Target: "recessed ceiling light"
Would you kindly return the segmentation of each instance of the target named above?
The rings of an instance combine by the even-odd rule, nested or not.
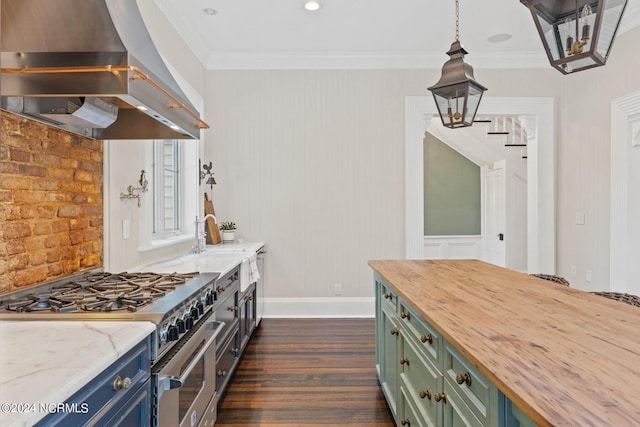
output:
[[[503,34],[497,34],[492,36],[487,39],[490,42],[495,43],[504,42],[512,38],[512,34],[501,33]]]
[[[212,16],[217,14],[218,12],[216,9],[212,8],[204,8],[202,12],[207,15],[208,15]]]
[[[309,0],[305,2],[304,7],[307,11],[315,11],[319,10],[321,6],[319,2],[317,1],[311,0]]]
[[[142,105],[137,105],[136,108],[142,111],[146,111],[148,110],[146,106]]]
[[[171,125],[170,128],[175,130],[179,130],[180,128],[176,125]]]

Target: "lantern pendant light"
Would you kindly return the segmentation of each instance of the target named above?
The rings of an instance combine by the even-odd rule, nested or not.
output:
[[[520,0],[522,4],[529,8],[551,65],[564,74],[570,73],[598,66],[605,65],[616,33],[628,0]]]
[[[456,36],[447,54],[451,58],[443,65],[441,79],[434,85],[428,88],[432,93],[444,127],[455,128],[472,126],[483,92],[488,89],[475,81],[472,66],[464,62],[464,57],[467,53],[459,40],[459,0],[455,1],[456,18]]]

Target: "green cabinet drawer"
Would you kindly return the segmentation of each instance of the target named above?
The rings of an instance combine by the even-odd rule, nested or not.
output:
[[[399,425],[410,427],[436,427],[437,425],[430,421],[424,419],[410,396],[404,384],[401,384],[401,398],[402,402]]]
[[[390,288],[385,282],[381,281],[380,284],[380,296],[382,303],[383,307],[387,307],[390,311],[397,312],[397,306],[398,300],[397,293]]]
[[[450,344],[446,342],[445,347],[444,365],[445,390],[448,383],[452,389],[457,392],[475,415],[485,426],[498,426],[498,389],[463,356]]]
[[[430,326],[407,304],[402,300],[399,302],[401,323],[408,338],[412,339],[424,353],[428,359],[437,367],[441,367],[442,341],[442,337],[435,329]]]
[[[400,369],[399,358],[400,332],[395,312],[391,312],[384,306],[381,311],[381,335],[379,341],[381,346],[380,357],[380,380],[383,391],[386,397],[391,411],[395,417],[397,414],[397,401],[399,390],[399,373]]]
[[[443,427],[483,427],[484,425],[474,414],[465,401],[457,392],[448,381],[445,381],[444,388],[446,396],[446,401],[443,406],[444,411],[443,422]]]
[[[401,383],[405,388],[406,397],[415,402],[415,406],[417,410],[428,425],[438,425],[437,421],[440,417],[438,406],[443,404],[436,401],[436,396],[443,391],[443,382],[441,373],[430,363],[414,345],[410,340],[404,339],[402,345],[402,352],[400,360],[401,370]]]

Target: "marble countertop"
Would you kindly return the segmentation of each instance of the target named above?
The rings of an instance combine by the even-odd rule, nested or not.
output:
[[[49,413],[43,412],[12,409],[10,404],[55,404],[64,402],[114,362],[155,330],[154,323],[147,322],[98,321],[0,321],[0,406],[0,425],[4,427],[15,426],[32,426]]]
[[[192,272],[209,273],[218,273],[222,276],[230,271],[241,263],[244,258],[257,251],[264,246],[264,242],[239,242],[214,245],[207,245],[205,249],[199,254],[189,254],[180,257],[144,265],[137,267],[131,270],[161,273],[188,273]]]

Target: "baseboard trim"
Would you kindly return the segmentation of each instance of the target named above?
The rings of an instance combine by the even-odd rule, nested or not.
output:
[[[373,318],[375,315],[375,297],[351,298],[338,298],[265,298],[265,308],[263,318]]]

